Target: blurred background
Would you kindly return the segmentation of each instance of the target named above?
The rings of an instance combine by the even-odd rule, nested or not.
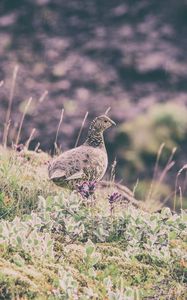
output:
[[[0,80],[5,82],[0,88],[0,134],[2,138],[12,79],[15,66],[19,65],[12,107],[9,143],[13,140],[29,97],[34,97],[29,106],[21,133],[21,142],[25,142],[31,134],[32,129],[36,128],[35,134],[30,145],[33,150],[39,141],[43,150],[52,151],[62,108],[65,110],[63,121],[59,134],[58,143],[63,150],[73,147],[83,119],[88,110],[89,114],[82,135],[83,138],[89,121],[96,116],[104,113],[109,106],[111,107],[110,115],[119,125],[106,134],[107,147],[111,164],[117,158],[116,173],[116,178],[133,189],[138,179],[136,191],[137,197],[145,198],[153,179],[155,186],[153,196],[165,201],[171,201],[175,189],[177,173],[187,161],[187,15],[187,0],[164,0],[133,0],[105,0],[101,1],[97,0],[0,0]],[[186,177],[184,168],[183,174],[178,175],[178,181],[185,204],[186,186]],[[161,147],[159,163],[155,166],[161,143],[166,143]],[[177,147],[174,157],[170,158],[172,150]],[[173,158],[175,163],[171,164]]]

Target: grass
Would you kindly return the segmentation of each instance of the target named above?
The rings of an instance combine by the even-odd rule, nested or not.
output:
[[[53,185],[47,178],[47,163],[50,158],[47,153],[29,151],[25,149],[19,152],[1,147],[0,153],[0,299],[110,299],[132,300],[139,299],[186,299],[187,295],[187,214],[182,209],[180,214],[172,213],[169,208],[163,208],[160,213],[154,213],[146,212],[124,203],[116,203],[111,216],[110,206],[107,199],[107,195],[115,191],[113,186],[104,190],[96,190],[95,201],[91,205],[74,192],[68,192]]]
[[[55,192],[55,186],[51,191],[51,186],[48,181],[47,176],[47,163],[49,159],[48,155],[44,153],[39,154],[33,151],[27,151],[26,148],[23,152],[9,151],[2,147],[0,150],[0,189],[1,209],[0,216],[2,217],[4,212],[9,219],[12,216],[21,215],[24,213],[29,213],[31,209],[36,208],[37,198],[39,194],[45,196],[50,195]]]

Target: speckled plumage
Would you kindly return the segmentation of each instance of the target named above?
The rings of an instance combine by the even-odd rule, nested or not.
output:
[[[48,172],[49,170],[49,178],[56,184],[62,187],[65,187],[70,189],[74,189],[78,183],[85,181],[97,181],[101,180],[105,173],[107,168],[108,163],[108,159],[103,136],[103,132],[113,124],[115,124],[111,119],[104,115],[102,115],[94,119],[89,128],[87,137],[83,145],[67,151],[63,153],[58,157],[53,160],[49,165]]]

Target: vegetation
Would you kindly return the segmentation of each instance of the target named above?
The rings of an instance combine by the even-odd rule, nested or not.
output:
[[[39,0],[35,1],[0,1],[1,70],[0,75],[0,138],[4,146],[0,146],[0,299],[17,300],[73,299],[136,300],[169,299],[180,300],[187,299],[187,195],[186,154],[187,146],[186,71],[185,30],[187,10],[186,1],[182,0],[179,4],[174,1],[149,3],[145,1],[102,1],[65,1]],[[58,188],[47,179],[48,154],[38,150],[40,146],[46,150],[52,149],[56,152],[72,147],[78,132],[77,145],[86,121],[104,112],[110,105],[112,117],[119,122],[125,122],[106,137],[109,158],[117,156],[117,169],[115,160],[112,166],[110,180],[101,183],[87,182],[80,184],[74,192]],[[133,185],[133,192],[114,182],[115,176]],[[85,116],[79,131],[83,114],[87,111]]]
[[[140,178],[138,186],[136,191],[138,196],[142,199],[146,197],[147,190],[151,183],[152,179],[153,170],[155,170],[154,179],[154,184],[157,185],[156,191],[153,198],[162,199],[162,201],[174,192],[175,187],[173,183],[173,178],[186,161],[186,146],[187,124],[187,118],[186,120],[187,111],[186,107],[182,105],[180,106],[174,103],[164,103],[155,105],[140,115],[135,119],[129,122],[124,123],[119,127],[117,135],[114,142],[114,150],[119,160],[118,171],[121,178],[127,178],[133,182],[137,179],[137,175]],[[186,185],[185,178],[181,178],[180,186],[183,186],[182,192],[183,194],[183,208],[187,206],[186,192],[185,187]],[[155,169],[155,163],[156,160],[159,152],[159,163]],[[168,205],[172,206],[173,198],[169,197]],[[173,159],[172,165],[169,165]]]
[[[187,295],[187,264],[186,260],[187,246],[187,213],[182,210],[180,214],[172,213],[169,208],[164,208],[159,212],[151,213],[143,211],[120,201],[110,201],[119,198],[114,189],[109,188],[103,191],[96,189],[95,196],[89,199],[83,198],[76,191],[71,193],[56,187],[47,180],[46,166],[49,158],[47,154],[32,152],[25,150],[18,152],[14,150],[6,150],[2,148],[0,152],[0,211],[1,215],[0,228],[0,299],[116,299],[185,299]],[[107,196],[112,194],[113,198]]]

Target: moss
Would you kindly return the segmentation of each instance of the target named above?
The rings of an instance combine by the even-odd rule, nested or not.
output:
[[[44,265],[44,264],[41,265],[39,261],[35,261],[34,265],[25,265],[21,267],[9,262],[5,260],[0,259],[0,293],[1,299],[13,299],[17,297],[26,297],[26,299],[47,299],[48,295],[53,296],[52,290],[53,288],[53,284],[57,278],[57,266],[49,266],[49,264]]]
[[[0,273],[0,295],[1,299],[8,299],[13,300],[11,299],[21,298],[25,297],[29,299],[35,299],[38,293],[35,286],[33,288],[33,284],[26,279],[26,280],[17,273],[9,269],[4,269],[2,274],[1,270]]]

